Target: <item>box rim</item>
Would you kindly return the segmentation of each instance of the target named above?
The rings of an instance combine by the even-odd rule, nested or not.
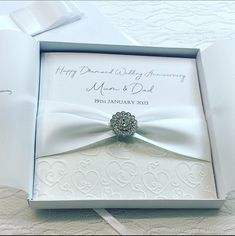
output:
[[[101,44],[72,43],[66,42],[56,42],[40,41],[40,55],[44,52],[78,52],[101,53],[132,55],[155,56],[173,57],[186,58],[194,58],[196,62],[196,66],[198,71],[198,64],[197,60],[199,54],[201,50],[197,48],[186,48],[164,47],[141,46],[129,45],[123,45]],[[220,197],[217,190],[217,197],[216,199],[135,199],[131,201],[139,201],[143,202],[150,201],[155,201],[159,202],[164,201],[197,201],[201,202],[212,201],[224,202],[225,196]],[[37,200],[33,199],[34,183],[33,180],[32,192],[28,199],[29,205],[33,202],[65,202],[100,201],[115,201],[112,199],[82,199],[72,200],[68,199],[62,200]],[[216,189],[217,189],[217,185],[215,171],[213,166],[213,172],[215,181]],[[126,201],[130,201],[129,199],[114,200],[120,202]],[[35,169],[34,167],[33,175],[33,179],[35,178]],[[203,102],[202,92],[200,86],[200,90],[202,101]],[[35,155],[34,158],[34,165],[35,167]],[[200,78],[198,75],[198,79],[200,83]],[[213,163],[213,155],[212,157],[212,165]],[[36,143],[34,147],[36,150]],[[206,117],[205,111],[204,113],[205,117]],[[40,75],[39,80],[40,82]]]

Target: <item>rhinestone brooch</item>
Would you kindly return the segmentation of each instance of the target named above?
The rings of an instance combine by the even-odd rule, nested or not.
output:
[[[130,112],[120,111],[122,112],[118,112],[111,117],[110,124],[112,129],[117,136],[121,136],[124,137],[133,135],[136,132],[137,128],[137,119],[136,121],[134,114],[133,116]]]

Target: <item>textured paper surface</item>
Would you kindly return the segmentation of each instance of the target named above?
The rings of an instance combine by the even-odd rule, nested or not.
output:
[[[84,150],[57,156],[40,158],[36,160],[35,183],[34,199],[155,199],[211,199],[216,198],[216,194],[212,167],[211,163],[195,160],[175,154],[136,140],[128,143],[111,140],[99,146]],[[113,113],[120,110],[127,110],[133,112],[156,106],[194,106],[200,108],[203,114],[197,77],[195,59],[134,56],[74,53],[49,53],[43,55],[42,60],[41,95],[40,99],[67,102],[94,107]],[[105,86],[118,88],[133,83],[141,83],[150,93],[142,90],[133,94],[133,86],[128,94],[121,91],[92,89],[93,85],[102,85],[105,81]],[[116,72],[121,70],[124,75],[109,73],[113,68]],[[150,77],[151,70],[154,75]]]

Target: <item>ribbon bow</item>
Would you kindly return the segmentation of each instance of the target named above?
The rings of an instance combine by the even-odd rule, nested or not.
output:
[[[110,120],[113,114],[108,114],[100,110],[89,107],[66,103],[45,101],[40,104],[40,112],[37,119],[37,157],[41,157],[60,154],[77,150],[110,138],[116,136],[110,125]],[[138,123],[138,128],[136,132],[132,137],[143,141],[172,152],[188,157],[206,161],[210,161],[211,154],[206,122],[199,109],[195,107],[182,107],[174,108],[158,108],[149,110],[140,114],[134,114]]]

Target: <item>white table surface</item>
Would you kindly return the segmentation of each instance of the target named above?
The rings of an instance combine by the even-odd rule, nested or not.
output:
[[[178,2],[172,1],[168,2],[146,1],[142,2],[138,1],[106,1],[104,2],[100,1],[95,3],[103,14],[117,27],[130,36],[142,45],[196,47],[205,48],[214,41],[222,39],[235,38],[235,2],[231,1],[203,1],[205,2],[195,1],[191,2],[185,1]],[[46,210],[34,211],[27,207],[26,194],[21,191],[13,189],[0,187],[0,234],[113,234],[117,233],[92,210]],[[109,210],[114,216],[130,230],[139,234],[235,234],[235,191],[228,196],[228,198],[221,210],[139,210],[135,209],[129,210],[126,209],[122,210],[115,209]]]

